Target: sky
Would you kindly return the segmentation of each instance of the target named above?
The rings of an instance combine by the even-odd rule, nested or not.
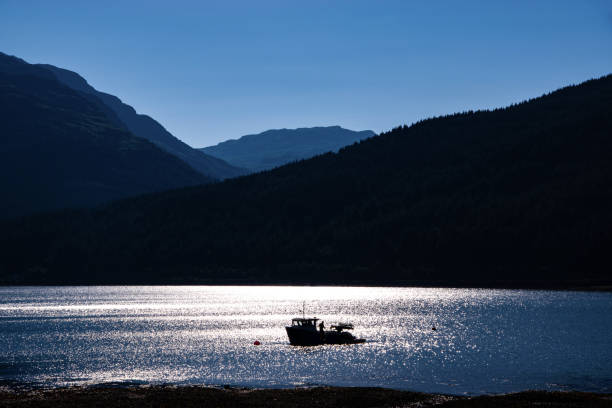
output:
[[[460,111],[500,107],[612,72],[612,4],[609,0],[541,1],[411,1],[407,0],[211,1],[142,1],[0,0],[0,51],[22,58],[31,63],[47,63],[78,72],[96,89],[116,95],[139,112],[153,116],[173,134],[195,148],[269,129],[337,125],[356,130],[370,129],[379,132],[429,117]]]

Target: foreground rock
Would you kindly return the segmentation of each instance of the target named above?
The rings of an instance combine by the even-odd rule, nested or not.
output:
[[[572,392],[553,392],[531,391],[505,395],[472,397],[451,396],[419,393],[378,388],[357,388],[331,387],[284,389],[243,389],[229,388],[225,389],[197,386],[185,387],[165,386],[120,388],[110,387],[83,388],[77,387],[61,389],[20,391],[8,390],[0,391],[0,407],[253,407],[385,407],[530,407],[535,406],[558,407],[612,407],[612,394],[599,394]]]

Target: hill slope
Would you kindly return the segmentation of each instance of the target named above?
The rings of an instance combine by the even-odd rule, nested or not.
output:
[[[146,140],[134,136],[108,119],[106,113],[99,109],[99,104],[59,83],[48,71],[0,53],[0,184],[3,190],[3,198],[0,202],[0,217],[7,217],[60,208],[90,206],[128,196],[213,181],[198,173],[181,160],[164,152]]]
[[[356,132],[336,126],[324,127],[270,130],[257,134],[244,136],[236,140],[228,140],[213,146],[199,149],[210,155],[222,159],[239,167],[248,169],[255,172],[270,169],[291,162],[313,157],[320,154],[332,151],[337,152],[340,148],[370,137],[375,136],[374,132],[369,130]]]
[[[352,282],[469,285],[477,286],[510,285],[547,286],[611,282],[612,202],[612,75],[563,89],[527,102],[494,111],[467,112],[428,120],[401,127],[341,150],[266,172],[221,183],[120,201],[101,210],[31,218],[2,225],[0,273],[5,282],[259,282],[346,283]]]
[[[86,80],[76,73],[68,70],[45,64],[37,65],[48,70],[61,82],[74,90],[97,97],[112,113],[108,116],[116,119],[134,135],[148,140],[167,152],[179,158],[207,177],[215,179],[222,179],[234,177],[246,174],[245,170],[231,165],[218,158],[211,156],[189,146],[174,136],[155,120],[146,115],[138,114],[134,108],[124,103],[117,97],[97,90],[89,85]]]

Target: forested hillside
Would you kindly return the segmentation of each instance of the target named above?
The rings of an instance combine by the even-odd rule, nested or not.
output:
[[[124,200],[95,211],[67,212],[3,223],[0,241],[0,275],[5,283],[125,283],[222,282],[381,283],[492,286],[563,286],[612,281],[612,211],[612,75],[563,89],[524,103],[497,110],[460,113],[401,127],[341,150],[265,172],[220,183]]]

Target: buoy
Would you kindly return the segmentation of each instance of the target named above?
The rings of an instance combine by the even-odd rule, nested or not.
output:
[[[433,325],[432,330],[435,331],[436,329],[435,325],[434,327]]]
[[[257,339],[254,343],[255,346],[259,346],[261,344]]]

